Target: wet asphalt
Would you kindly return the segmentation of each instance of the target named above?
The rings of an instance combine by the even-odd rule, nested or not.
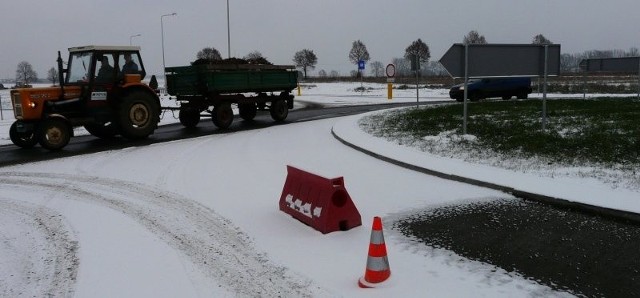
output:
[[[420,211],[394,223],[394,228],[406,235],[414,237],[429,246],[450,250],[466,258],[487,263],[536,281],[553,289],[570,293],[580,297],[640,297],[640,223],[568,208],[514,198],[443,207]]]

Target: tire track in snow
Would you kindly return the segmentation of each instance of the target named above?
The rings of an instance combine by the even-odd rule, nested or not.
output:
[[[175,194],[159,191],[144,185],[115,179],[71,175],[67,174],[32,173],[11,172],[0,174],[0,183],[26,186],[66,194],[68,199],[98,204],[121,212],[139,223],[186,257],[206,274],[219,282],[221,286],[241,296],[285,296],[308,297],[325,294],[323,290],[312,285],[312,281],[271,263],[266,256],[254,250],[251,240],[228,220],[224,218],[208,207]]]
[[[25,202],[21,202],[2,196],[0,200],[0,265],[3,269],[5,276],[0,275],[0,297],[68,297],[73,295],[78,270],[79,262],[77,255],[78,247],[78,242],[74,240],[73,234],[66,226],[61,215],[50,209]]]

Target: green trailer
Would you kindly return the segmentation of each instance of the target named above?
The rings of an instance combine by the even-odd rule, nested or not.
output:
[[[268,110],[275,121],[284,121],[288,114],[288,110],[293,108],[293,101],[294,97],[291,93],[297,86],[297,72],[294,66],[242,64],[205,64],[165,68],[165,74],[168,94],[175,97],[180,104],[179,113],[180,122],[187,128],[192,128],[198,125],[203,113],[210,114],[214,124],[218,127],[224,129],[230,126],[234,117],[232,105],[237,105],[240,117],[247,121],[253,120],[259,110]]]

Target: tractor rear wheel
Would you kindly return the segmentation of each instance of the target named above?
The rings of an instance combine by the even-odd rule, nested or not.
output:
[[[121,134],[126,138],[131,139],[140,139],[145,138],[152,134],[157,127],[159,120],[160,109],[159,105],[153,96],[147,92],[139,91],[133,91],[122,98],[122,101],[117,112],[116,120]]]
[[[59,150],[66,146],[69,142],[73,132],[71,125],[65,120],[61,118],[54,117],[45,119],[38,127],[37,131],[38,141],[42,147],[52,151]]]
[[[225,129],[229,128],[233,121],[234,116],[233,111],[229,103],[221,103],[223,104],[216,105],[213,112],[212,119],[213,122],[218,128]]]
[[[35,146],[38,142],[36,137],[34,131],[20,132],[19,133],[17,129],[18,121],[16,121],[11,125],[9,133],[11,141],[16,145],[22,148],[31,148]]]

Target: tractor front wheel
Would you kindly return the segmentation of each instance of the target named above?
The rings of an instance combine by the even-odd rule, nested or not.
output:
[[[48,118],[43,121],[38,127],[38,142],[42,147],[52,151],[59,150],[66,146],[69,142],[73,132],[71,125],[65,120],[61,118]]]
[[[16,121],[11,125],[9,133],[11,141],[16,145],[22,148],[31,148],[36,145],[38,141],[33,130],[28,131],[24,132],[19,132],[17,127],[20,122]]]

